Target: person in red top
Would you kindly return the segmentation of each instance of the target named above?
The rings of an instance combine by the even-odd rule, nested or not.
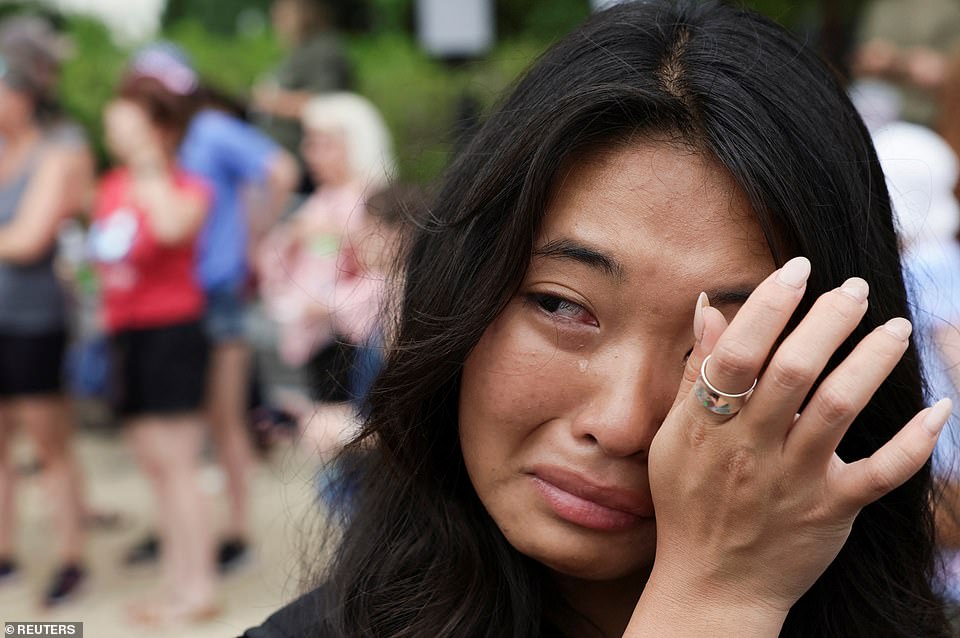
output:
[[[125,166],[108,173],[102,181],[94,221],[98,246],[99,268],[103,284],[103,305],[107,329],[112,332],[161,327],[184,322],[194,322],[203,313],[204,295],[194,275],[195,245],[193,241],[179,240],[175,243],[168,243],[159,237],[149,211],[135,201],[136,195],[132,188],[139,176]],[[182,198],[191,198],[194,205],[208,198],[206,188],[200,180],[176,169],[167,176],[169,187]],[[188,230],[190,220],[184,220],[184,226],[175,235]]]
[[[134,75],[125,78],[103,115],[106,143],[118,167],[104,177],[99,189],[91,232],[91,251],[99,266],[105,324],[111,340],[114,406],[122,420],[134,455],[148,477],[156,499],[162,544],[161,568],[163,576],[158,594],[130,608],[133,619],[142,623],[161,624],[203,619],[217,613],[211,529],[197,479],[203,435],[200,411],[204,398],[208,346],[201,325],[205,299],[195,276],[195,241],[210,204],[210,191],[203,182],[180,169],[175,162],[177,148],[193,110],[188,91],[176,94],[155,78]]]

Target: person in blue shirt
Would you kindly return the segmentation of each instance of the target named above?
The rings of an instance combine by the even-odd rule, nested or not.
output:
[[[226,475],[230,510],[229,523],[217,554],[221,571],[227,571],[247,557],[247,521],[248,477],[254,458],[246,423],[251,355],[245,332],[249,245],[281,213],[300,176],[294,157],[257,129],[240,118],[214,91],[203,86],[188,57],[173,44],[159,43],[140,50],[131,64],[140,73],[149,73],[180,90],[197,93],[201,105],[190,125],[178,155],[183,169],[207,179],[214,193],[212,208],[198,242],[198,277],[207,296],[205,325],[212,347],[207,402],[208,418],[220,460]],[[156,542],[149,538],[128,556],[128,562],[136,562],[138,556],[155,554]]]

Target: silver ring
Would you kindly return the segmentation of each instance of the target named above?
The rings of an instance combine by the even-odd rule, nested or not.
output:
[[[698,400],[707,410],[720,415],[731,416],[740,411],[754,390],[757,384],[756,377],[750,388],[743,392],[735,393],[727,393],[716,388],[708,379],[706,373],[706,365],[712,355],[708,355],[702,362],[698,378],[693,388],[694,394]]]

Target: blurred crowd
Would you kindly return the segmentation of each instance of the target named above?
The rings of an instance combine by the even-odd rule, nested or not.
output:
[[[68,397],[99,400],[110,406],[114,425],[150,483],[155,499],[154,531],[126,552],[126,564],[159,561],[162,577],[156,593],[129,606],[130,621],[145,624],[200,620],[218,614],[217,577],[250,557],[249,480],[258,452],[288,434],[325,459],[349,436],[381,359],[385,332],[384,293],[398,270],[401,228],[426,207],[417,187],[397,183],[390,135],[375,105],[353,92],[352,68],[320,2],[312,0],[275,0],[272,9],[273,26],[290,51],[270,80],[251,88],[249,106],[219,92],[197,73],[188,55],[167,41],[144,46],[130,57],[113,97],[103,110],[104,141],[112,165],[99,176],[87,134],[58,108],[57,74],[71,47],[50,25],[35,17],[13,17],[0,25],[0,570],[0,585],[17,575],[15,476],[10,450],[16,433],[29,439],[54,506],[59,566],[42,595],[42,605],[58,605],[71,599],[89,576],[83,536],[90,520],[106,515],[85,504],[83,474],[70,446],[75,420]],[[960,135],[960,4],[955,0],[877,0],[867,7],[851,62],[851,94],[875,136],[902,231],[905,269],[913,287],[918,326],[928,345],[928,375],[939,388],[960,387],[960,309],[960,211],[957,206]],[[230,516],[224,529],[214,529],[196,478],[207,441],[225,475]],[[275,357],[297,379],[279,392],[263,383],[264,364],[251,335],[251,313],[270,324]],[[960,527],[950,518],[942,520],[944,544],[960,548]]]
[[[101,117],[110,166],[98,176],[88,135],[58,108],[57,81],[70,44],[39,17],[17,16],[0,25],[0,432],[0,584],[17,576],[15,478],[10,449],[17,432],[30,439],[57,517],[59,564],[40,603],[50,607],[70,600],[88,579],[83,532],[91,520],[111,513],[93,511],[85,502],[82,473],[71,447],[74,419],[69,397],[103,402],[156,498],[153,531],[128,550],[123,560],[130,565],[157,560],[161,576],[156,593],[128,607],[131,622],[152,625],[207,619],[218,614],[217,576],[243,563],[250,556],[249,480],[257,455],[283,435],[306,441],[321,458],[347,436],[361,399],[379,365],[382,340],[381,304],[399,247],[398,230],[408,214],[421,206],[417,189],[396,184],[391,137],[375,105],[351,91],[351,68],[321,3],[310,0],[277,0],[272,7],[273,26],[290,51],[271,79],[252,89],[249,107],[221,93],[199,76],[187,54],[172,43],[158,41],[133,52]],[[253,310],[271,326],[278,362],[301,376],[278,395],[264,386],[249,330]],[[225,477],[230,516],[224,529],[214,530],[197,476],[206,444],[211,443]]]

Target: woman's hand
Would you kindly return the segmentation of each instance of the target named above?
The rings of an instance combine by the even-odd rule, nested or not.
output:
[[[894,318],[865,337],[820,385],[800,414],[796,414],[834,352],[861,321],[867,307],[867,283],[856,277],[820,297],[794,331],[777,344],[804,292],[811,265],[805,258],[795,258],[765,280],[750,297],[729,325],[715,308],[703,307],[694,323],[698,341],[688,361],[676,403],[650,446],[649,473],[657,520],[657,548],[654,569],[634,616],[636,631],[627,635],[647,635],[648,619],[668,601],[679,610],[695,605],[688,613],[722,628],[725,616],[736,615],[737,636],[777,635],[788,610],[825,570],[839,552],[860,509],[900,485],[920,469],[930,455],[951,408],[948,400],[920,412],[889,442],[867,459],[845,464],[834,452],[845,432],[907,350],[911,326],[905,318]],[[715,414],[704,407],[691,391],[707,354],[707,376],[715,387],[730,394],[748,389],[758,375],[757,389],[735,416]],[[683,632],[682,611],[673,617],[671,636],[703,635]]]

